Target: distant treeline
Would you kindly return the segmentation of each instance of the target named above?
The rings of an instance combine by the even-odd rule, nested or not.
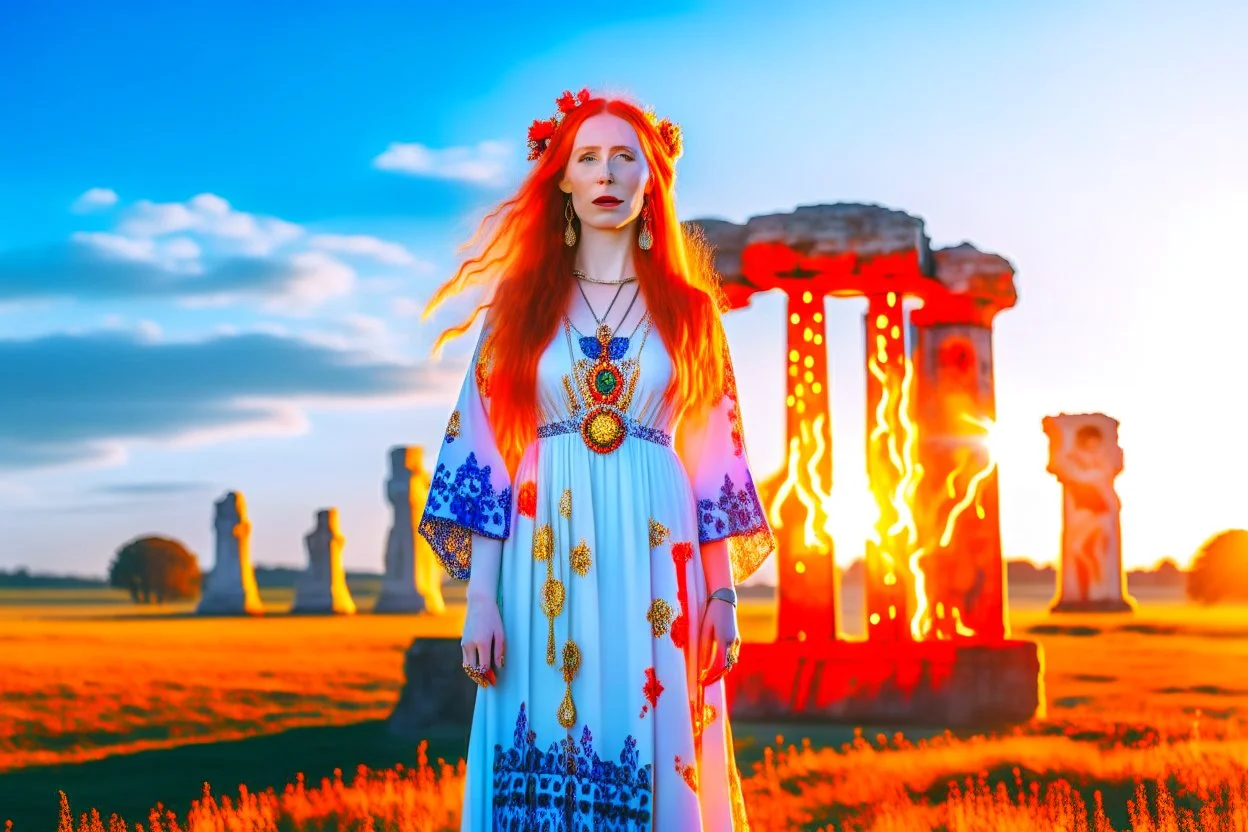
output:
[[[25,566],[11,571],[0,570],[0,588],[83,588],[108,586],[105,577],[31,573]],[[1055,568],[1050,565],[1038,566],[1027,560],[1012,560],[1007,562],[1007,580],[1010,585],[1037,584],[1053,586],[1056,580]],[[1129,570],[1128,577],[1133,586],[1182,586],[1186,573],[1171,562],[1164,562],[1155,570]],[[259,588],[294,588],[299,575],[304,570],[283,566],[259,566],[254,570]],[[375,588],[383,576],[375,572],[348,572],[346,576],[350,588]],[[856,560],[842,573],[842,581],[853,583],[862,580],[862,560]]]
[[[0,569],[0,588],[62,588],[67,589],[80,588],[107,587],[107,579],[103,576],[99,577],[48,573],[32,573],[27,567],[19,567],[11,571]],[[294,588],[297,579],[303,570],[287,567],[276,567],[258,566],[255,570],[257,583],[260,588]],[[368,586],[380,582],[382,574],[373,572],[348,572],[346,576],[349,586]]]

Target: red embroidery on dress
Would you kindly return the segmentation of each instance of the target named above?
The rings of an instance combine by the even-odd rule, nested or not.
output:
[[[650,708],[656,708],[659,697],[665,688],[657,678],[655,667],[650,667],[645,670],[646,681],[643,687],[643,692],[650,704],[643,706],[642,714],[643,718]]]
[[[676,570],[678,585],[677,599],[681,611],[671,626],[671,637],[674,645],[683,650],[689,642],[688,634],[689,628],[687,574],[685,565],[692,557],[692,544],[688,541],[672,543],[671,551]]]
[[[518,511],[520,515],[532,518],[535,518],[537,489],[536,483],[532,479],[521,483],[518,493]]]

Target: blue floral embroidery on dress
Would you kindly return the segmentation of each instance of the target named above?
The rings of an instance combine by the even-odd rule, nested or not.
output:
[[[472,533],[500,539],[508,537],[511,517],[512,491],[510,484],[496,493],[490,479],[491,465],[480,466],[474,452],[469,452],[467,459],[456,469],[453,479],[447,466],[440,462],[432,480],[418,532],[426,539],[444,567],[453,578],[465,581],[470,578]]]
[[[636,738],[627,736],[617,762],[601,760],[593,748],[592,734],[586,725],[578,742],[569,736],[541,751],[537,746],[536,733],[529,729],[525,704],[521,703],[513,736],[513,747],[504,750],[501,744],[495,744],[493,771],[493,829],[497,832],[649,832],[652,814],[652,764],[640,765]]]
[[[474,452],[470,452],[464,462],[456,469],[453,480],[445,463],[440,462],[434,475],[428,495],[426,510],[457,523],[481,535],[499,538],[506,537],[510,524],[511,500],[511,486],[495,492],[491,480],[491,465],[480,466]]]
[[[766,517],[752,479],[747,472],[744,486],[739,490],[735,488],[730,476],[725,474],[718,500],[703,498],[698,501],[699,540],[704,543],[756,531],[766,524]]]

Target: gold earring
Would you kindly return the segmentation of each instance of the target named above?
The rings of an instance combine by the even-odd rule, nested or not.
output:
[[[641,229],[638,238],[638,245],[641,250],[650,250],[653,244],[653,237],[650,229],[649,218],[649,204],[647,203],[643,208],[641,216]]]
[[[564,235],[564,239],[566,246],[571,247],[575,246],[577,239],[577,233],[572,222],[574,215],[571,199],[569,198],[565,203],[565,214],[566,223]]]

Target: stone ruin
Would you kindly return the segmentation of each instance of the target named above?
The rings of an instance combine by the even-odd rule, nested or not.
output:
[[[1004,562],[1000,538],[996,463],[986,439],[996,416],[992,341],[994,316],[1015,304],[1014,269],[1005,258],[967,244],[932,250],[920,217],[874,205],[837,204],[800,207],[789,213],[753,217],[741,225],[719,220],[697,220],[714,249],[729,306],[746,307],[755,293],[779,290],[787,296],[785,366],[775,368],[786,378],[786,460],[758,489],[777,537],[777,636],[773,642],[744,644],[737,669],[726,677],[731,714],[744,719],[783,719],[959,725],[1023,722],[1043,711],[1039,644],[1010,637],[1005,610]],[[829,531],[832,479],[832,387],[828,371],[824,304],[828,297],[862,297],[868,305],[864,316],[867,468],[877,515],[869,540],[834,541]],[[839,585],[833,545],[864,554],[866,640],[845,639],[839,628]]]
[[[1042,426],[1050,441],[1048,471],[1062,484],[1062,526],[1060,558],[1057,573],[1057,594],[1050,608],[1051,612],[1128,612],[1135,609],[1135,601],[1128,595],[1121,546],[1121,505],[1114,481],[1123,469],[1123,452],[1118,442],[1118,422],[1103,413],[1063,414],[1043,418]]]
[[[250,524],[247,517],[245,499],[239,491],[230,491],[214,504],[215,560],[211,572],[204,576],[201,597],[196,609],[196,614],[213,615],[262,614],[264,610],[257,586],[250,551]]]
[[[339,513],[335,507],[316,511],[315,526],[304,538],[309,558],[308,569],[298,578],[295,599],[290,612],[302,614],[354,614],[357,608],[347,585],[342,556],[345,540],[339,528]]]
[[[395,446],[389,452],[391,473],[386,485],[386,495],[392,507],[393,518],[386,545],[382,588],[373,611],[380,613],[413,613],[428,612],[440,615],[446,611],[441,588],[443,569],[428,544],[416,531],[431,484],[431,476],[423,463],[423,449],[419,446]]]

